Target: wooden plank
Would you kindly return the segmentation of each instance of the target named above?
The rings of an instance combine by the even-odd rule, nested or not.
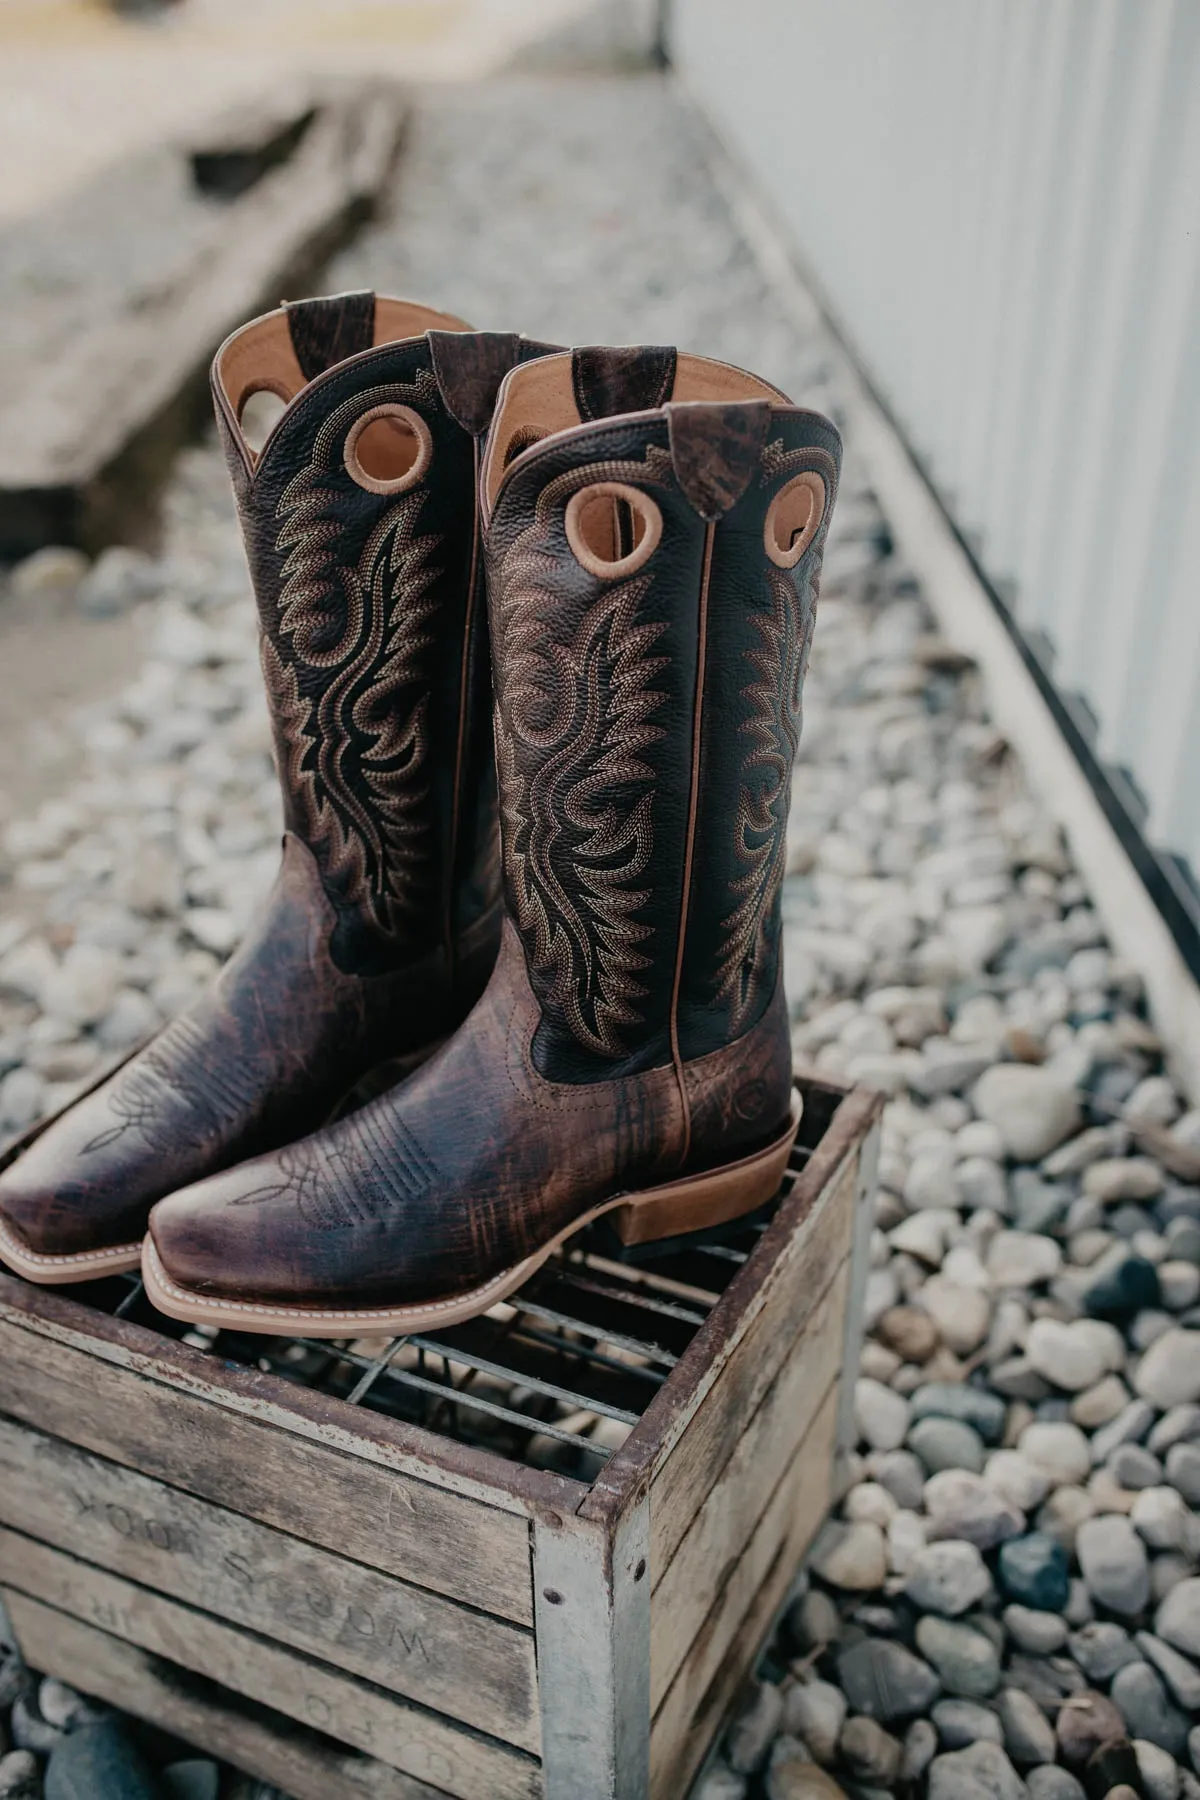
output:
[[[647,1502],[644,1497],[618,1523],[615,1533],[595,1522],[549,1514],[535,1521],[535,1584],[545,1787],[552,1800],[645,1800],[649,1770],[649,1679],[651,1612]]]
[[[350,1671],[533,1752],[539,1745],[533,1636],[515,1625],[461,1607],[336,1556],[7,1420],[0,1419],[0,1522]]]
[[[318,1442],[497,1508],[529,1517],[536,1506],[574,1511],[587,1490],[582,1484],[561,1476],[508,1461],[491,1452],[448,1439],[435,1432],[358,1407],[314,1389],[217,1358],[124,1319],[113,1318],[68,1298],[63,1290],[34,1286],[0,1271],[0,1318],[105,1362],[229,1409],[242,1418],[258,1418],[310,1442]]]
[[[221,1685],[466,1800],[485,1794],[500,1800],[538,1800],[542,1793],[541,1770],[537,1761],[359,1681],[70,1556],[23,1535],[0,1529],[0,1587],[41,1601]]]
[[[254,1777],[279,1787],[294,1800],[444,1800],[445,1790],[431,1786],[230,1693],[213,1682],[191,1674],[14,1590],[3,1595],[24,1654],[31,1664],[82,1691],[178,1735],[211,1756],[222,1758]]]
[[[660,1578],[704,1500],[739,1443],[746,1424],[802,1338],[850,1251],[858,1156],[850,1156],[789,1245],[789,1253],[778,1259],[762,1289],[762,1302],[736,1340],[678,1442],[654,1472],[652,1479],[652,1538],[655,1579]]]
[[[849,1263],[844,1262],[743,1434],[653,1591],[650,1706],[656,1711],[704,1621],[714,1591],[720,1591],[730,1566],[753,1535],[755,1526],[842,1368],[844,1319]],[[826,1470],[826,1500],[828,1504],[831,1471]],[[656,1492],[652,1487],[650,1499],[652,1517]]]
[[[311,1441],[301,1442],[272,1425],[0,1321],[0,1409],[34,1427],[194,1494],[228,1505],[267,1524],[414,1583],[530,1626],[533,1618],[528,1522],[521,1518]]]
[[[619,1516],[631,1496],[660,1469],[747,1334],[763,1312],[775,1307],[781,1313],[786,1343],[793,1339],[797,1328],[786,1318],[791,1308],[801,1311],[808,1304],[803,1282],[792,1280],[793,1271],[807,1256],[808,1237],[800,1228],[827,1190],[855,1178],[860,1141],[882,1109],[883,1096],[863,1088],[848,1093],[770,1226],[686,1351],[669,1382],[662,1388],[623,1446],[611,1457],[579,1511],[586,1517]],[[770,1333],[763,1335],[764,1352],[770,1350]],[[846,1200],[847,1230],[851,1210]]]
[[[652,1724],[650,1800],[678,1800],[703,1757],[733,1695],[751,1665],[761,1639],[788,1589],[804,1552],[825,1516],[837,1415],[837,1387],[830,1389],[810,1430],[771,1499],[753,1535],[714,1598],[707,1617]]]
[[[144,533],[148,483],[160,478],[169,451],[187,438],[207,411],[205,368],[216,346],[235,325],[277,301],[288,287],[305,286],[386,183],[398,146],[405,105],[395,89],[360,85],[357,91],[326,95],[290,159],[271,171],[235,204],[222,206],[186,191],[186,162],[176,147],[145,155],[96,182],[93,206],[105,213],[110,241],[98,261],[118,278],[96,292],[90,312],[81,308],[78,278],[47,307],[43,296],[34,307],[9,293],[19,339],[4,361],[8,377],[0,420],[0,554],[19,555],[49,537],[98,547],[130,525]],[[73,196],[39,225],[49,239],[75,219],[88,196]],[[171,238],[171,254],[155,258],[155,227]],[[176,203],[169,234],[162,218],[164,186]],[[124,262],[141,266],[122,282]]]

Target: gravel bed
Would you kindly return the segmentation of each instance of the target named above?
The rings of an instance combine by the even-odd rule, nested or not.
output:
[[[942,641],[856,465],[852,446],[826,568],[794,798],[784,915],[797,1057],[888,1093],[857,1410],[859,1444],[852,1485],[815,1547],[760,1674],[700,1790],[704,1800],[802,1800],[893,1792],[950,1800],[1078,1800],[1087,1759],[1108,1738],[1133,1740],[1126,1776],[1152,1800],[1200,1800],[1200,1122],[1167,1078],[1137,972],[1111,952],[1084,885],[984,709],[978,673]],[[191,997],[234,943],[275,865],[279,824],[249,600],[222,465],[210,447],[182,458],[170,493],[167,540],[157,561],[110,554],[84,579],[83,603],[144,607],[153,648],[124,691],[78,720],[77,778],[61,796],[6,830],[13,885],[0,899],[0,1138],[15,1132]],[[822,341],[799,341],[760,279],[703,168],[704,135],[668,88],[648,79],[512,82],[427,99],[410,138],[396,209],[339,262],[330,286],[369,284],[439,303],[483,324],[571,341],[674,341],[751,366],[837,416],[837,366]],[[0,1796],[39,1794],[38,1777],[12,1785],[38,1715],[11,1660],[0,1663],[0,1694],[18,1750],[0,1761]],[[41,1715],[53,1730],[70,1725],[59,1688],[41,1688]]]

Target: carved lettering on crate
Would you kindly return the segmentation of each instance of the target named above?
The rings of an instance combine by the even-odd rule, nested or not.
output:
[[[361,1675],[533,1751],[538,1743],[533,1635],[309,1545],[0,1418],[0,1522]]]
[[[278,1786],[296,1800],[445,1800],[445,1792],[378,1760],[337,1744],[262,1705],[247,1701],[209,1681],[16,1591],[4,1593],[16,1631],[31,1663],[82,1690],[176,1734],[210,1755],[221,1757],[254,1777]]]
[[[402,1770],[468,1800],[487,1793],[489,1800],[537,1800],[541,1793],[540,1768],[535,1758],[456,1727],[452,1722],[333,1669],[264,1641],[169,1597],[152,1592],[23,1535],[0,1528],[0,1588],[35,1594],[56,1608],[194,1671]]]
[[[520,1517],[277,1428],[263,1419],[223,1408],[209,1397],[181,1390],[0,1320],[0,1409],[52,1434],[220,1504],[236,1494],[236,1508],[289,1533],[526,1625],[533,1623],[527,1522]],[[86,1390],[90,1403],[84,1409],[77,1398]]]

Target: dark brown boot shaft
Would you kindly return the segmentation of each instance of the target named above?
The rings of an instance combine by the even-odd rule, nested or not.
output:
[[[262,651],[288,826],[312,851],[337,919],[330,950],[339,969],[360,975],[402,968],[442,944],[452,960],[457,940],[496,899],[495,810],[486,637],[476,499],[480,444],[502,376],[538,348],[511,334],[476,333],[431,310],[360,293],[300,303],[256,321],[229,340],[213,363],[217,414],[233,476],[262,626]],[[256,456],[238,424],[248,398],[266,388],[289,404]]]
[[[780,983],[780,903],[792,766],[799,736],[801,688],[813,629],[820,558],[838,481],[841,442],[829,421],[791,406],[768,384],[718,363],[656,350],[551,357],[511,377],[502,391],[483,481],[492,509],[486,532],[507,906],[519,928],[542,1016],[533,1056],[547,1079],[583,1083],[705,1056],[738,1039],[763,1018]],[[614,399],[641,403],[643,410],[597,417]]]

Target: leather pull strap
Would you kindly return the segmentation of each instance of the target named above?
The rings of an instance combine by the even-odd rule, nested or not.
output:
[[[677,353],[673,347],[656,346],[612,347],[579,347],[572,352],[572,381],[575,400],[582,421],[591,422],[618,414],[656,409],[669,399],[674,387]]]
[[[772,405],[764,399],[726,403],[688,402],[670,404],[667,408],[669,443],[674,470],[682,490],[698,515],[710,524],[724,515],[741,499],[760,465],[760,458],[770,427]]]
[[[503,378],[520,359],[521,338],[515,333],[503,333],[430,330],[427,334],[435,377],[446,408],[459,425],[474,436],[481,435],[491,423],[497,394]]]
[[[375,313],[375,294],[367,290],[284,303],[292,346],[304,377],[309,381],[348,357],[372,347],[374,339]]]

